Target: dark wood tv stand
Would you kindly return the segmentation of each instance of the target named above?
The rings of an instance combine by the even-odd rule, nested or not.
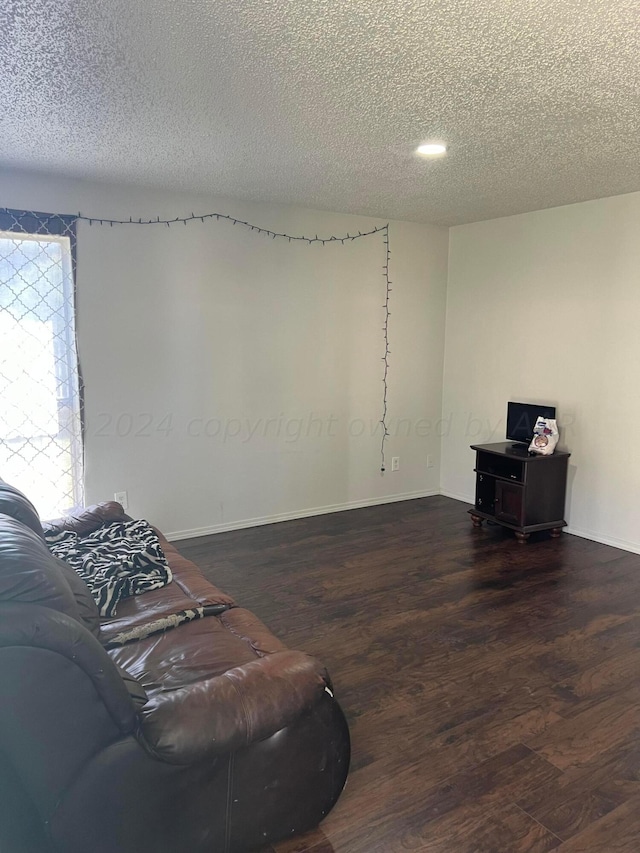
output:
[[[476,488],[474,509],[469,510],[474,527],[480,527],[486,519],[513,530],[519,543],[524,545],[533,531],[550,530],[552,536],[559,537],[567,522],[563,519],[564,511],[569,452],[557,451],[549,456],[529,455],[527,445],[514,445],[510,442],[501,442],[495,444],[470,446],[476,453]]]

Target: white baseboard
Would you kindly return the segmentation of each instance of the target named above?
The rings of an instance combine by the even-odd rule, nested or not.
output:
[[[198,528],[171,532],[165,536],[171,541],[194,538],[224,532],[332,513],[437,495],[441,495],[473,506],[474,500],[472,496],[459,494],[446,490],[432,489],[344,503],[311,508],[284,513],[224,523]],[[601,535],[569,526],[564,530],[568,534],[573,535],[633,553],[640,554],[640,543]]]
[[[613,537],[604,536],[569,526],[565,528],[565,532],[583,538],[633,553],[640,554],[640,545],[639,543]]]
[[[592,532],[583,530],[570,525],[563,529],[565,533],[583,538],[633,553],[640,553],[640,545],[639,543],[613,537],[599,535]],[[474,504],[474,496],[457,494],[447,490],[440,490],[441,495],[472,505]]]
[[[451,498],[467,504],[474,505],[474,497],[467,495],[462,495],[452,492],[448,490],[440,490],[439,494],[443,496]]]
[[[273,515],[224,523],[198,528],[171,532],[165,535],[168,540],[172,541],[199,537],[213,534],[309,517],[343,511],[432,496],[441,494],[438,488],[424,491],[418,491],[338,504],[312,508]]]

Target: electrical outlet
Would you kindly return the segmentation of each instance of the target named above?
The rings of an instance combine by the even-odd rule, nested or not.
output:
[[[126,491],[123,491],[114,493],[114,500],[122,505],[123,509],[126,510],[128,509],[128,499]]]
[[[426,465],[428,469],[434,467],[433,455],[429,454],[426,459]]]
[[[400,466],[400,458],[397,456],[393,457],[392,456],[392,461],[391,470],[394,471],[398,471]]]

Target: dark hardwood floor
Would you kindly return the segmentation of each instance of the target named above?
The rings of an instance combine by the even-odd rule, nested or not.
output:
[[[353,755],[348,785],[334,810],[316,831],[274,846],[276,853],[393,853],[406,850],[439,853],[614,853],[640,850],[640,556],[565,534],[557,540],[541,534],[523,547],[499,527],[472,528],[465,505],[442,496],[226,533],[177,543],[180,550],[199,564],[208,577],[256,613],[285,643],[315,655],[327,665],[351,727]]]

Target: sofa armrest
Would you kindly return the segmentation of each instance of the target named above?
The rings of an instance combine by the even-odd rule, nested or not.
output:
[[[84,767],[107,748],[126,740],[133,742],[137,715],[126,685],[104,649],[92,634],[80,623],[62,613],[37,605],[21,603],[0,603],[0,755],[19,775],[21,782],[43,821],[48,820]]]
[[[282,651],[266,656],[230,670],[220,676],[193,685],[151,695],[148,702],[140,711],[142,737],[146,746],[157,758],[172,764],[191,764],[213,756],[233,751],[268,737],[288,725],[304,711],[310,709],[322,694],[328,682],[328,676],[323,666],[312,657],[297,651]]]
[[[103,524],[113,521],[128,521],[132,519],[125,513],[121,504],[114,501],[107,501],[85,508],[79,509],[62,518],[43,522],[44,532],[48,534],[69,530],[75,532],[81,537],[89,534],[100,528]]]
[[[123,734],[131,733],[136,725],[136,709],[129,691],[119,671],[99,641],[79,622],[63,613],[43,606],[27,603],[0,603],[0,650],[12,648],[37,649],[48,651],[67,659],[91,682],[116,728]],[[34,694],[34,702],[38,702],[38,695]],[[45,683],[42,688],[51,686]]]

